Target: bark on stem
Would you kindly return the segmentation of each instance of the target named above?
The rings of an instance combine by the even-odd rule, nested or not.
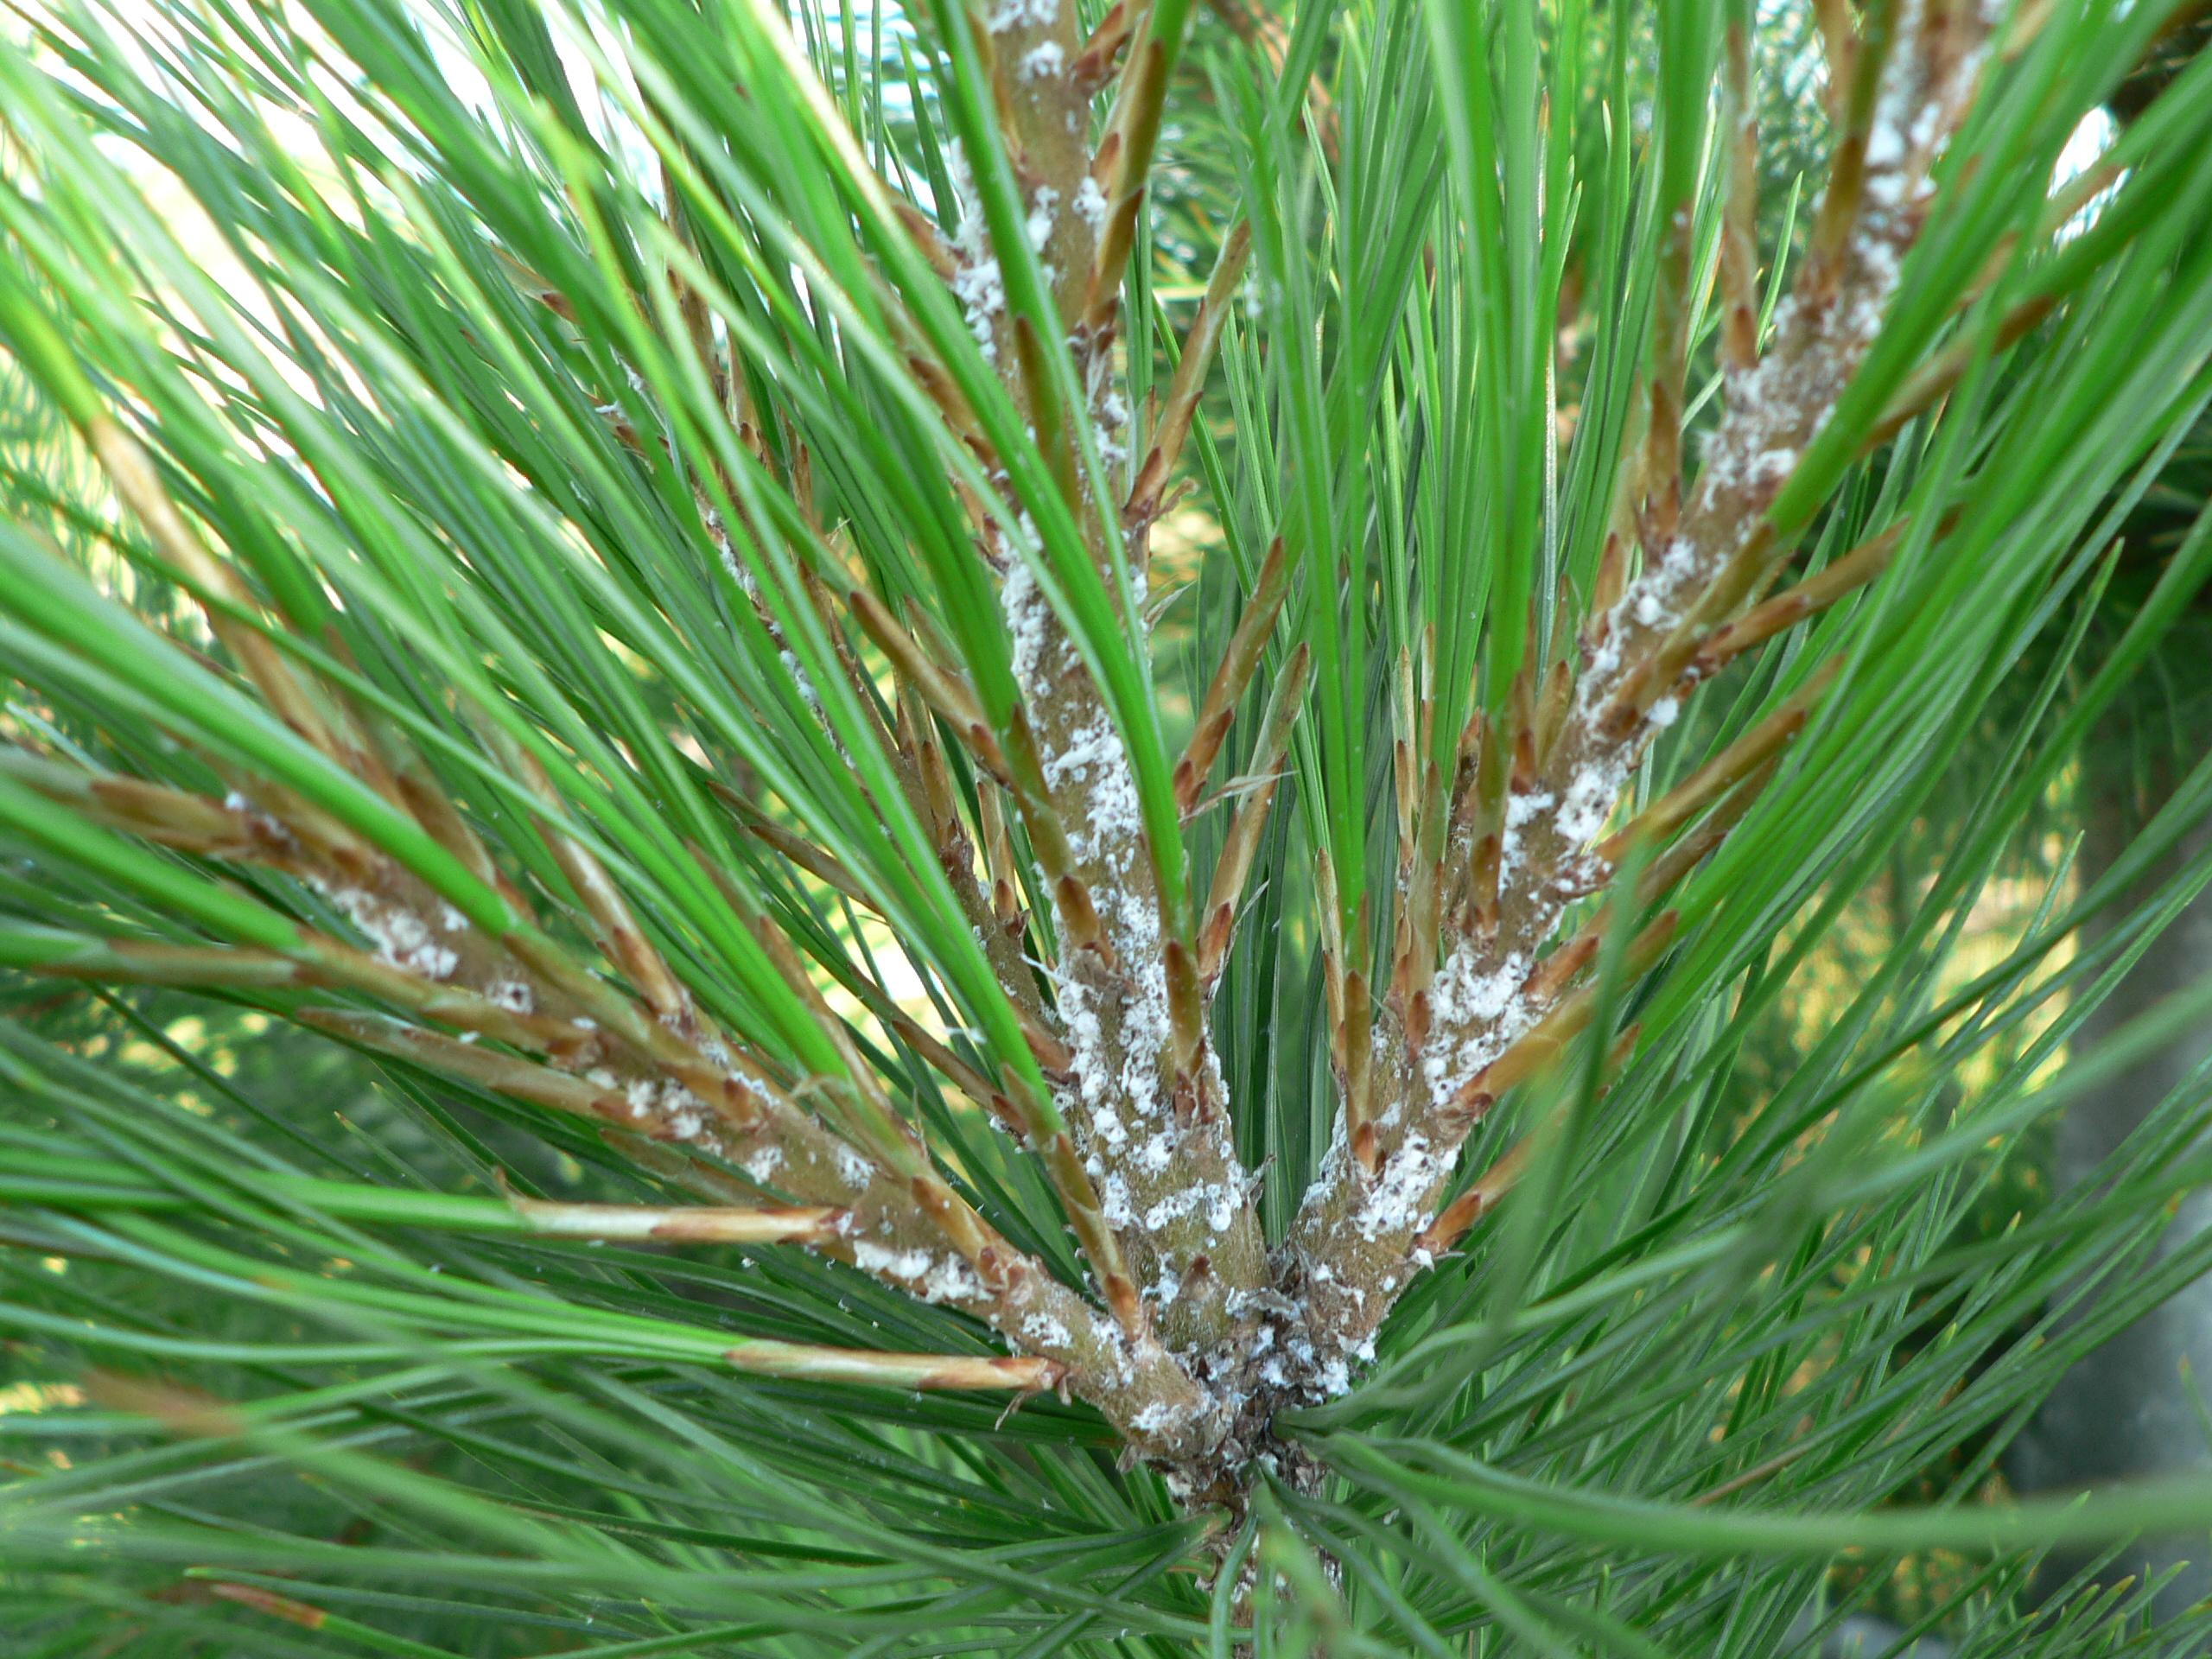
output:
[[[1199,1375],[1235,1364],[1246,1300],[1265,1283],[1265,1251],[1230,1135],[1225,1094],[1197,1010],[1195,972],[1169,973],[1177,927],[1164,914],[1127,751],[1099,690],[1017,549],[994,537],[1006,573],[1003,600],[1038,779],[1065,842],[1046,860],[1059,953],[1052,972],[1066,1065],[1053,1078],[1061,1111],[1138,1285],[1150,1325],[1166,1351]],[[1065,338],[1030,347],[1073,352],[1093,432],[1117,494],[1079,504],[1094,561],[1106,569],[1106,515],[1120,513],[1129,416],[1111,352],[1128,234],[1141,204],[1167,60],[1147,21],[1129,44],[1133,95],[1096,164],[1086,149],[1091,63],[1078,72],[1073,8],[1062,0],[1000,6],[988,21],[997,103],[1030,213],[1027,231],[1050,270]],[[991,303],[995,264],[972,206],[955,238],[970,319],[1017,398],[1027,399],[1020,341]],[[1184,1430],[1185,1408],[1165,1400],[1118,1419],[1135,1446],[1153,1455]]]

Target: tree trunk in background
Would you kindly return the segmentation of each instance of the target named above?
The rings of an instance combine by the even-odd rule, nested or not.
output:
[[[2013,1489],[2024,1495],[2126,1478],[2212,1468],[2204,1391],[2212,1375],[2212,1276],[2195,1282],[2086,1357],[2065,1376],[2004,1459]],[[2079,879],[2090,883],[2112,867],[2212,738],[2208,642],[2197,615],[2144,671],[2143,686],[2158,690],[2119,702],[2086,753]],[[2212,1047],[2212,1021],[2075,1103],[2058,1122],[2051,1176],[2060,1192],[2082,1185]],[[2075,1052],[2085,1052],[2133,1016],[2212,973],[2212,890],[2178,916],[2081,1032]],[[2205,469],[2207,425],[2203,421],[2166,472],[2164,497],[2145,500],[2130,518],[2122,563],[2139,571],[2157,569],[2212,490]],[[2202,1535],[2142,1541],[2122,1551],[2099,1575],[2106,1584],[2189,1564],[2155,1600],[2161,1621],[2212,1593],[2212,1538]],[[2145,62],[2117,88],[2106,106],[2120,128],[2130,125],[2212,40],[2212,13],[2183,13]],[[2161,1256],[2212,1224],[2212,1190],[2189,1195],[2158,1246]],[[2149,880],[2170,874],[2212,841],[2212,823],[2196,829]],[[2085,1561],[2083,1553],[2055,1552],[2046,1563],[2042,1582],[2055,1588]],[[2088,930],[2094,938],[2111,924],[2101,920]]]
[[[2198,1280],[2084,1357],[2065,1376],[2006,1457],[2006,1473],[2021,1494],[2067,1489],[2132,1477],[2212,1469],[2212,1441],[2199,1395],[2212,1380],[2212,1278]],[[2052,1177],[2061,1192],[2083,1184],[2212,1048],[2212,1024],[2206,1025],[2076,1102],[2057,1124]],[[2116,732],[2092,747],[2080,872],[2086,884],[2111,867],[2174,785],[2177,770],[2168,743],[2130,743],[2131,734]],[[2084,1052],[2130,1019],[2212,974],[2212,891],[2183,910],[2085,1026],[2075,1052]],[[2156,1599],[2161,1620],[2212,1594],[2212,1538],[2198,1535],[2139,1541],[2120,1553],[2100,1576],[2107,1583],[2189,1565]],[[2212,1224],[2212,1190],[2189,1194],[2158,1248],[2162,1256]],[[2154,876],[2170,874],[2212,840],[2212,824],[2196,829]],[[2061,1584],[2087,1557],[2055,1553],[2044,1570],[2045,1583]],[[2128,769],[2152,746],[2162,751],[2143,772]],[[2147,718],[2162,725],[2173,715],[2163,709]]]

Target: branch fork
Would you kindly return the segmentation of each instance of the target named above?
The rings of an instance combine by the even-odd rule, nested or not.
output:
[[[1012,1355],[872,1355],[747,1341],[729,1361],[766,1374],[906,1387],[1065,1389],[1090,1402],[1191,1497],[1236,1501],[1282,1408],[1343,1393],[1401,1292],[1509,1192],[1528,1159],[1525,1139],[1487,1168],[1455,1175],[1470,1136],[1505,1094],[1586,1039],[1619,1064],[1636,1036],[1595,1033],[1591,970],[1624,904],[1627,973],[1649,972],[1674,942],[1675,912],[1649,913],[1758,799],[1827,682],[1815,676],[1658,802],[1615,823],[1642,758],[1699,680],[1880,573],[1902,526],[1770,599],[1789,546],[1769,510],[1867,351],[1917,228],[1929,171],[1966,108],[1979,47],[1971,8],[1897,0],[1885,29],[1859,39],[1840,3],[1821,13],[1847,91],[1838,163],[1796,288],[1758,338],[1748,43],[1732,29],[1726,48],[1730,140],[1720,268],[1726,409],[1692,482],[1681,466],[1690,219],[1675,218],[1655,325],[1647,427],[1579,637],[1545,655],[1532,625],[1510,691],[1440,734],[1433,650],[1395,663],[1395,887],[1342,906],[1325,853],[1315,866],[1332,1065],[1342,1102],[1334,1141],[1284,1240],[1263,1238],[1209,1020],[1313,669],[1306,644],[1279,637],[1307,595],[1280,538],[1270,546],[1161,796],[1147,797],[1110,699],[1030,563],[971,499],[969,534],[993,556],[1013,672],[958,654],[923,615],[818,562],[809,591],[896,785],[937,859],[929,892],[973,931],[1020,1045],[993,1063],[961,1058],[870,982],[857,988],[874,1016],[1027,1147],[1083,1246],[1088,1294],[993,1228],[880,1083],[774,916],[718,878],[747,949],[817,1020],[823,1042],[804,1065],[762,1036],[719,1029],[593,850],[561,828],[544,762],[499,733],[486,741],[566,890],[544,900],[588,946],[560,944],[404,746],[238,619],[258,601],[202,543],[137,441],[94,408],[79,427],[164,559],[203,594],[218,639],[300,743],[374,791],[470,874],[469,891],[378,852],[294,792],[264,784],[220,803],[22,753],[0,758],[0,788],[67,804],[107,832],[289,877],[327,902],[270,918],[250,949],[28,934],[0,936],[0,961],[70,977],[250,989],[360,1048],[605,1126],[652,1169],[715,1199],[694,1209],[516,1203],[521,1225],[557,1236],[799,1246],[987,1324]],[[955,230],[905,221],[1052,461],[1082,429],[1112,456],[1129,421],[1111,364],[1122,280],[1151,175],[1182,9],[1118,3],[1086,41],[1065,0],[1006,0],[968,19],[1052,283],[1055,337],[1007,315],[982,215],[970,202]],[[1197,413],[1249,249],[1241,226],[1227,237],[1150,435],[1117,499],[1092,502],[1068,465],[1057,475],[1106,593],[1122,556],[1137,570]],[[893,914],[893,904],[741,791],[718,783],[743,835],[787,854],[830,890]],[[1192,912],[1172,898],[1183,849],[1153,842],[1147,826],[1222,810],[1224,845]],[[1249,709],[1259,704],[1240,777],[1207,791]],[[1113,116],[1091,151],[1090,102],[1120,62]],[[917,374],[950,410],[956,379],[915,346]],[[1634,856],[1641,876],[1581,915]],[[687,349],[716,350],[693,306]],[[1084,407],[1054,403],[1071,372]],[[1366,942],[1388,932],[1387,974]]]

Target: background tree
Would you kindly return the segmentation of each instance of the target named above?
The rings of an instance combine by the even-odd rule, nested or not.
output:
[[[2209,1455],[2196,1378],[2212,1358],[2212,1328],[2202,1282],[2187,1287],[2083,1358],[2059,1383],[2005,1460],[2010,1479],[2023,1491],[2050,1490],[2140,1471],[2202,1466]],[[2201,596],[2196,610],[2162,645],[2127,696],[2108,710],[2079,773],[2081,874],[2092,880],[2122,858],[2144,825],[2153,821],[2203,747],[2210,708],[2202,671],[2206,624]],[[2095,1183],[2107,1157],[2169,1089],[2185,1085],[2206,1058],[2204,1032],[2192,1027],[2075,1103],[2056,1126],[2052,1174],[2065,1187]],[[2120,614],[2155,582],[2158,569],[2212,495],[2212,429],[2201,420],[2128,519],[2118,554]],[[2139,957],[2113,997],[2088,1017],[2088,1038],[2202,977],[2212,941],[2212,911],[2201,895]],[[2199,1603],[2212,1588],[2212,1555],[2198,1539],[2149,1539],[2104,1561],[2102,1579],[2165,1577],[2158,1604],[2170,1611]],[[2201,15],[2169,34],[2108,101],[2119,121],[2137,119],[2212,38],[2212,19]],[[2155,1249],[2170,1251],[2204,1228],[2202,1196],[2188,1197]],[[2188,862],[2201,826],[2164,863],[2169,872]],[[2045,1570],[2081,1565],[2080,1556],[2063,1554]]]
[[[2013,1139],[2202,1011],[2165,1003],[2054,1080],[2067,1038],[2209,872],[2196,857],[2133,891],[2202,813],[2205,772],[2076,899],[2055,888],[1993,968],[1950,973],[1977,899],[2085,734],[2200,584],[2212,537],[2195,523],[2126,629],[2069,680],[2122,522],[2212,393],[2208,73],[2189,67],[2082,185],[2050,194],[2059,150],[2167,30],[2161,8],[1821,7],[1832,162],[1804,220],[1761,215],[1751,8],[1379,3],[1192,34],[1188,4],[933,3],[921,17],[707,7],[208,3],[66,9],[0,65],[12,152],[0,334],[113,499],[0,531],[0,648],[14,674],[0,826],[18,847],[0,950],[60,1041],[7,1027],[10,1319],[47,1377],[97,1370],[10,1494],[7,1535],[35,1641],[194,1644],[232,1630],[224,1604],[382,1651],[1548,1650],[1771,1653],[1823,1637],[1822,1567],[1837,1550],[1994,1552],[1935,1613],[2006,1653],[2103,1642],[2109,1598],[2017,1605],[2036,1546],[2212,1522],[2212,1494],[2183,1485],[2022,1507],[1969,1503],[2001,1440],[2071,1359],[2198,1271],[2200,1247],[2131,1266],[2196,1166],[2201,1089],[2175,1090],[2089,1186],[1993,1243],[1954,1237]],[[1942,786],[1981,801],[1827,1033],[1746,1112],[1729,1084],[1745,1041]],[[250,1087],[170,994],[321,1032],[383,1065],[374,1110]],[[148,189],[185,196],[222,238],[222,271],[202,270]],[[1996,1425],[1934,1505],[1880,1509],[1942,1453]],[[105,986],[123,1027],[86,1029],[54,983]]]

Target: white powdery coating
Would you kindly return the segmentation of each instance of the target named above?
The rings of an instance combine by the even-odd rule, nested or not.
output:
[[[1578,692],[1578,709],[1586,717],[1595,701],[1598,690],[1609,686],[1622,665],[1618,613],[1610,616],[1603,643],[1590,656]],[[1622,608],[1628,606],[1632,594],[1621,601]]]
[[[1086,175],[1078,183],[1072,200],[1073,208],[1095,233],[1103,228],[1110,212],[1110,202],[1095,178]]]
[[[486,986],[484,994],[490,1000],[511,1012],[524,1014],[533,1012],[535,1006],[534,993],[526,983],[515,980],[493,981]]]
[[[1033,48],[1021,57],[1018,67],[1020,78],[1026,81],[1058,75],[1063,67],[1065,59],[1064,48],[1056,41],[1046,41]]]
[[[772,1145],[766,1145],[758,1148],[743,1160],[740,1166],[755,1181],[766,1185],[784,1164],[785,1159],[781,1147]]]
[[[1146,1230],[1157,1233],[1189,1215],[1203,1212],[1210,1230],[1216,1234],[1225,1232],[1234,1221],[1238,1194],[1234,1182],[1199,1183],[1178,1189],[1157,1202],[1141,1217]]]
[[[1037,694],[1047,670],[1046,655],[1052,644],[1052,618],[1050,607],[1027,561],[1017,556],[1010,562],[1001,591],[1001,607],[1012,641],[1014,677],[1027,696]]]
[[[1604,699],[1623,664],[1622,635],[1630,622],[1647,630],[1669,626],[1679,620],[1683,593],[1694,583],[1698,574],[1698,549],[1689,540],[1677,537],[1669,545],[1662,557],[1649,562],[1607,614],[1602,645],[1592,654],[1577,690],[1577,711],[1586,718]],[[1726,422],[1722,431],[1708,447],[1707,483],[1735,472]],[[1740,386],[1732,391],[1732,411],[1742,391]]]
[[[630,1116],[633,1119],[643,1119],[652,1109],[656,1090],[654,1084],[645,1079],[634,1080],[626,1086],[624,1092]]]
[[[1751,466],[1751,480],[1755,484],[1778,482],[1786,478],[1794,468],[1798,459],[1798,451],[1791,446],[1782,445],[1767,449],[1753,458]]]
[[[1065,1349],[1072,1344],[1072,1335],[1066,1325],[1056,1317],[1042,1313],[1032,1313],[1024,1318],[1019,1328],[1019,1336],[1026,1341],[1042,1347]]]
[[[1894,168],[1902,163],[1908,152],[1904,133],[1891,121],[1878,119],[1869,134],[1865,154],[1866,167],[1872,172]]]
[[[980,206],[980,195],[963,143],[956,137],[948,141],[947,166],[960,209],[952,238],[954,248],[966,260],[980,259],[987,251],[988,227]]]
[[[851,1245],[855,1264],[868,1273],[910,1282],[922,1279],[931,1268],[933,1259],[930,1251],[919,1248],[895,1250],[867,1240],[857,1240]]]
[[[1092,412],[1102,462],[1110,468],[1127,461],[1130,453],[1125,439],[1129,423],[1128,405],[1119,391],[1108,386],[1102,388],[1093,404]]]
[[[1071,784],[1084,785],[1084,803],[1080,820],[1069,827],[1069,847],[1078,863],[1102,863],[1114,877],[1128,874],[1143,825],[1141,799],[1120,734],[1103,710],[1044,758],[1043,769],[1047,786],[1057,792]]]
[[[1497,966],[1484,972],[1483,951],[1471,941],[1457,943],[1430,987],[1433,1036],[1422,1057],[1422,1071],[1434,1103],[1445,1104],[1532,1021],[1533,1014],[1520,990],[1531,967],[1522,953],[1513,952]]]
[[[1500,851],[1500,880],[1510,883],[1524,862],[1525,849],[1522,830],[1554,805],[1555,798],[1545,791],[1510,796],[1507,804]]]
[[[1166,1109],[1160,1090],[1161,1059],[1170,1040],[1171,1021],[1156,905],[1131,885],[1143,825],[1140,798],[1120,734],[1102,709],[1089,723],[1051,750],[1042,761],[1046,782],[1053,791],[1080,785],[1084,803],[1067,826],[1070,850],[1077,862],[1103,874],[1092,896],[1108,944],[1128,976],[1110,1033],[1104,1000],[1118,992],[1094,988],[1071,976],[1062,982],[1058,1001],[1071,1050],[1075,1085],[1090,1122],[1125,1109],[1140,1121],[1158,1117]],[[1055,898],[1055,918],[1063,939],[1070,931]]]
[[[835,1149],[834,1157],[840,1176],[848,1186],[857,1192],[863,1190],[870,1185],[874,1176],[874,1168],[868,1159],[849,1145],[840,1144]]]
[[[1618,753],[1608,753],[1586,760],[1568,787],[1554,820],[1556,833],[1571,846],[1580,849],[1600,835],[1618,798],[1624,775],[1624,763]]]
[[[1230,1180],[1217,1184],[1207,1191],[1206,1220],[1210,1230],[1217,1236],[1228,1232],[1234,1224],[1242,1194],[1236,1181]]]
[[[988,1292],[977,1274],[957,1256],[936,1257],[926,1249],[893,1249],[868,1240],[856,1240],[852,1245],[854,1264],[868,1273],[901,1283],[922,1300],[933,1303],[984,1300]]]
[[[1057,20],[1059,0],[1001,0],[987,22],[988,30],[995,35],[1023,27],[1039,28],[1049,27]]]
[[[812,685],[799,659],[793,652],[786,649],[779,652],[779,663],[793,683],[795,690],[805,704],[817,714],[822,712],[820,695]]]
[[[1122,737],[1105,710],[1095,708],[1089,719],[1069,734],[1047,733],[1040,761],[1046,786],[1059,798],[1076,798],[1063,814],[1070,852],[1087,885],[1104,941],[1119,971],[1105,983],[1087,970],[1062,973],[1056,999],[1070,1052],[1070,1085],[1057,1096],[1064,1114],[1088,1141],[1104,1220],[1117,1228],[1134,1224],[1139,1203],[1123,1171],[1106,1172],[1098,1152],[1122,1153],[1139,1124],[1145,1149],[1137,1164],[1145,1174],[1161,1174],[1172,1163],[1176,1143],[1151,1131],[1170,1114],[1161,1079],[1173,1032],[1157,903],[1139,879],[1144,823],[1141,799]],[[1026,560],[1011,560],[1001,592],[1017,682],[1033,708],[1048,708],[1057,691],[1055,670],[1067,666],[1068,648]],[[1236,1194],[1201,1190],[1186,1197],[1175,1217],[1202,1211],[1216,1233],[1233,1224]],[[1074,932],[1056,894],[1050,899],[1058,937],[1066,941]]]
[[[705,1129],[708,1114],[704,1102],[680,1083],[670,1082],[660,1084],[653,1092],[653,1104],[664,1118],[668,1133],[677,1140],[688,1141],[697,1139]],[[638,1084],[633,1084],[628,1093],[633,1117],[641,1116],[638,1103]]]
[[[996,258],[984,258],[957,269],[952,283],[953,291],[963,305],[965,319],[987,360],[995,361],[995,318],[1005,310],[1005,292],[1001,268]]]
[[[1861,238],[1857,245],[1861,277],[1850,304],[1847,319],[1853,345],[1871,341],[1879,329],[1890,297],[1897,287],[1900,269],[1897,254],[1889,243],[1871,235]]]
[[[721,566],[746,594],[756,600],[759,596],[758,584],[750,569],[739,559],[719,512],[709,508],[704,513],[704,520],[716,550]]]
[[[1891,51],[1885,62],[1864,154],[1863,201],[1871,208],[1891,210],[1903,206],[1911,164],[1934,138],[1940,113],[1936,99],[1926,95],[1934,90],[1922,85],[1920,53],[1906,50]],[[1920,32],[1923,8],[1919,0],[1900,0],[1891,23],[1892,41],[1912,41]]]
[[[954,1256],[947,1255],[924,1278],[918,1288],[923,1300],[934,1303],[954,1301],[981,1301],[988,1299],[988,1289],[971,1267]]]
[[[448,980],[457,969],[461,960],[456,951],[439,940],[422,919],[408,910],[359,888],[330,887],[318,881],[313,885],[370,940],[378,958],[385,963],[437,981]]]
[[[950,285],[963,308],[965,321],[988,361],[996,361],[995,320],[1005,308],[1004,284],[999,262],[988,252],[988,226],[981,209],[980,194],[963,150],[956,140],[949,148],[948,166],[962,208],[951,242],[960,259]]]
[[[1099,1187],[1102,1216],[1109,1226],[1125,1228],[1132,1224],[1135,1218],[1133,1202],[1125,1177],[1117,1171],[1107,1175]]]
[[[1481,972],[1482,951],[1470,941],[1457,944],[1431,986],[1431,1014],[1434,1024],[1460,1026],[1497,1021],[1511,1008],[1519,987],[1529,968],[1522,955],[1516,951],[1489,973]]]
[[[1980,40],[1954,65],[1941,82],[1930,84],[1927,54],[1909,49],[1891,53],[1885,63],[1867,138],[1859,215],[1850,247],[1851,260],[1840,302],[1826,315],[1808,316],[1793,296],[1777,308],[1773,326],[1777,340],[1811,328],[1811,348],[1799,353],[1770,352],[1751,373],[1731,380],[1727,412],[1710,443],[1702,487],[1764,489],[1777,485],[1796,467],[1800,453],[1787,434],[1801,427],[1816,434],[1826,423],[1837,394],[1879,327],[1900,275],[1898,245],[1907,229],[1904,218],[1928,188],[1926,173],[1942,137],[1945,121],[1977,75],[1987,42]],[[1891,25],[1893,40],[1913,41],[1922,29],[1922,0],[1901,0]]]
[[[1509,828],[1519,829],[1554,805],[1554,798],[1548,792],[1533,791],[1529,793],[1513,795],[1509,799],[1506,810],[1506,823]]]
[[[1698,491],[1709,500],[1715,492],[1749,491],[1764,497],[1780,486],[1798,464],[1802,437],[1817,434],[1880,324],[1899,279],[1900,214],[1920,188],[1940,124],[1943,89],[1921,86],[1921,54],[1903,51],[1886,67],[1868,144],[1860,219],[1854,232],[1844,289],[1834,308],[1808,314],[1793,295],[1777,307],[1773,325],[1777,345],[1750,372],[1731,377],[1725,416],[1707,445]],[[1670,626],[1679,619],[1681,595],[1699,576],[1700,550],[1678,538],[1658,563],[1647,568],[1613,609],[1605,664],[1592,663],[1584,682],[1585,707],[1618,669],[1618,633],[1630,620],[1646,629]],[[1897,40],[1911,39],[1920,17],[1919,0],[1905,0],[1894,23]],[[1742,531],[1747,533],[1757,515],[1742,514]],[[1706,549],[1708,558],[1728,550]]]
[[[1100,1003],[1116,992],[1096,990],[1070,977],[1060,987],[1060,1008],[1071,1046],[1075,1089],[1092,1117],[1102,1109],[1121,1105],[1139,1121],[1156,1119],[1166,1109],[1160,1087],[1161,1062],[1171,1033],[1164,968],[1160,958],[1157,913],[1148,899],[1115,891],[1099,911],[1117,960],[1133,969],[1133,982],[1122,1000],[1121,1016],[1110,1037]],[[1057,917],[1065,938],[1065,917]]]
[[[1025,224],[1025,232],[1033,251],[1041,252],[1050,239],[1060,193],[1052,186],[1040,184],[1034,189]]]

